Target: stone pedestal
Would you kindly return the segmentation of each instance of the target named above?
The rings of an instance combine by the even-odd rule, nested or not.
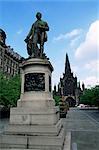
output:
[[[63,147],[65,138],[62,120],[59,117],[59,108],[54,106],[56,105],[55,104],[52,96],[51,87],[51,74],[53,70],[53,68],[51,64],[47,59],[42,59],[32,58],[24,61],[21,66],[21,76],[22,80],[21,87],[21,93],[20,100],[18,100],[17,107],[15,108],[11,108],[10,115],[10,123],[8,127],[6,128],[4,133],[0,137],[0,148],[9,148],[26,149],[30,149],[35,150],[33,149],[44,150],[63,150]]]

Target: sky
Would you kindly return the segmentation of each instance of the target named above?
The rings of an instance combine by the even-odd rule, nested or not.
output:
[[[44,51],[49,58],[54,68],[54,72],[52,74],[52,82],[54,87],[55,83],[57,85],[64,72],[65,66],[65,58],[67,53],[70,61],[71,69],[74,75],[78,77],[78,81],[85,83],[85,87],[88,88],[93,87],[99,83],[99,4],[98,0],[0,0],[0,27],[5,31],[7,35],[6,44],[9,45],[18,53],[23,57],[28,58],[26,47],[24,40],[26,37],[32,25],[36,20],[35,16],[37,12],[42,12],[42,19],[48,23],[50,29],[47,33],[48,37],[48,41],[44,44]]]

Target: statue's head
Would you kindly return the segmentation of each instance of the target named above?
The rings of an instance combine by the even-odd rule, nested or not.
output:
[[[39,12],[37,12],[36,17],[39,21],[40,20],[42,16],[43,15]]]

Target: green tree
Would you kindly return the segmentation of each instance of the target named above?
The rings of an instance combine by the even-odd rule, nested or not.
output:
[[[87,104],[93,106],[91,105],[99,106],[99,86],[95,86],[95,87],[90,89],[86,89],[82,95],[80,97],[80,103]]]
[[[58,106],[60,101],[60,96],[56,95],[55,95],[53,97],[55,101],[55,105]]]
[[[8,81],[5,77],[3,73],[0,73],[0,105],[2,105],[7,106],[9,102],[8,103],[7,92],[7,83]]]
[[[7,85],[8,83],[7,91],[8,89],[7,96],[8,94],[9,103],[10,105],[15,106],[16,106],[17,102],[18,98],[19,100],[20,94],[21,84],[20,80],[20,76],[19,75],[15,75],[17,76],[12,77],[9,79]]]
[[[20,94],[21,84],[20,80],[20,76],[18,75],[15,76],[8,79],[6,79],[4,75],[1,73],[0,74],[0,104],[6,106],[6,107],[11,106],[16,106],[17,102],[18,98],[19,100]]]

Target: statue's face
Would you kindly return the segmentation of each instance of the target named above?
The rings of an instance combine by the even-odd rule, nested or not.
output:
[[[37,13],[36,16],[36,17],[38,20],[41,19],[42,16],[41,13]]]

